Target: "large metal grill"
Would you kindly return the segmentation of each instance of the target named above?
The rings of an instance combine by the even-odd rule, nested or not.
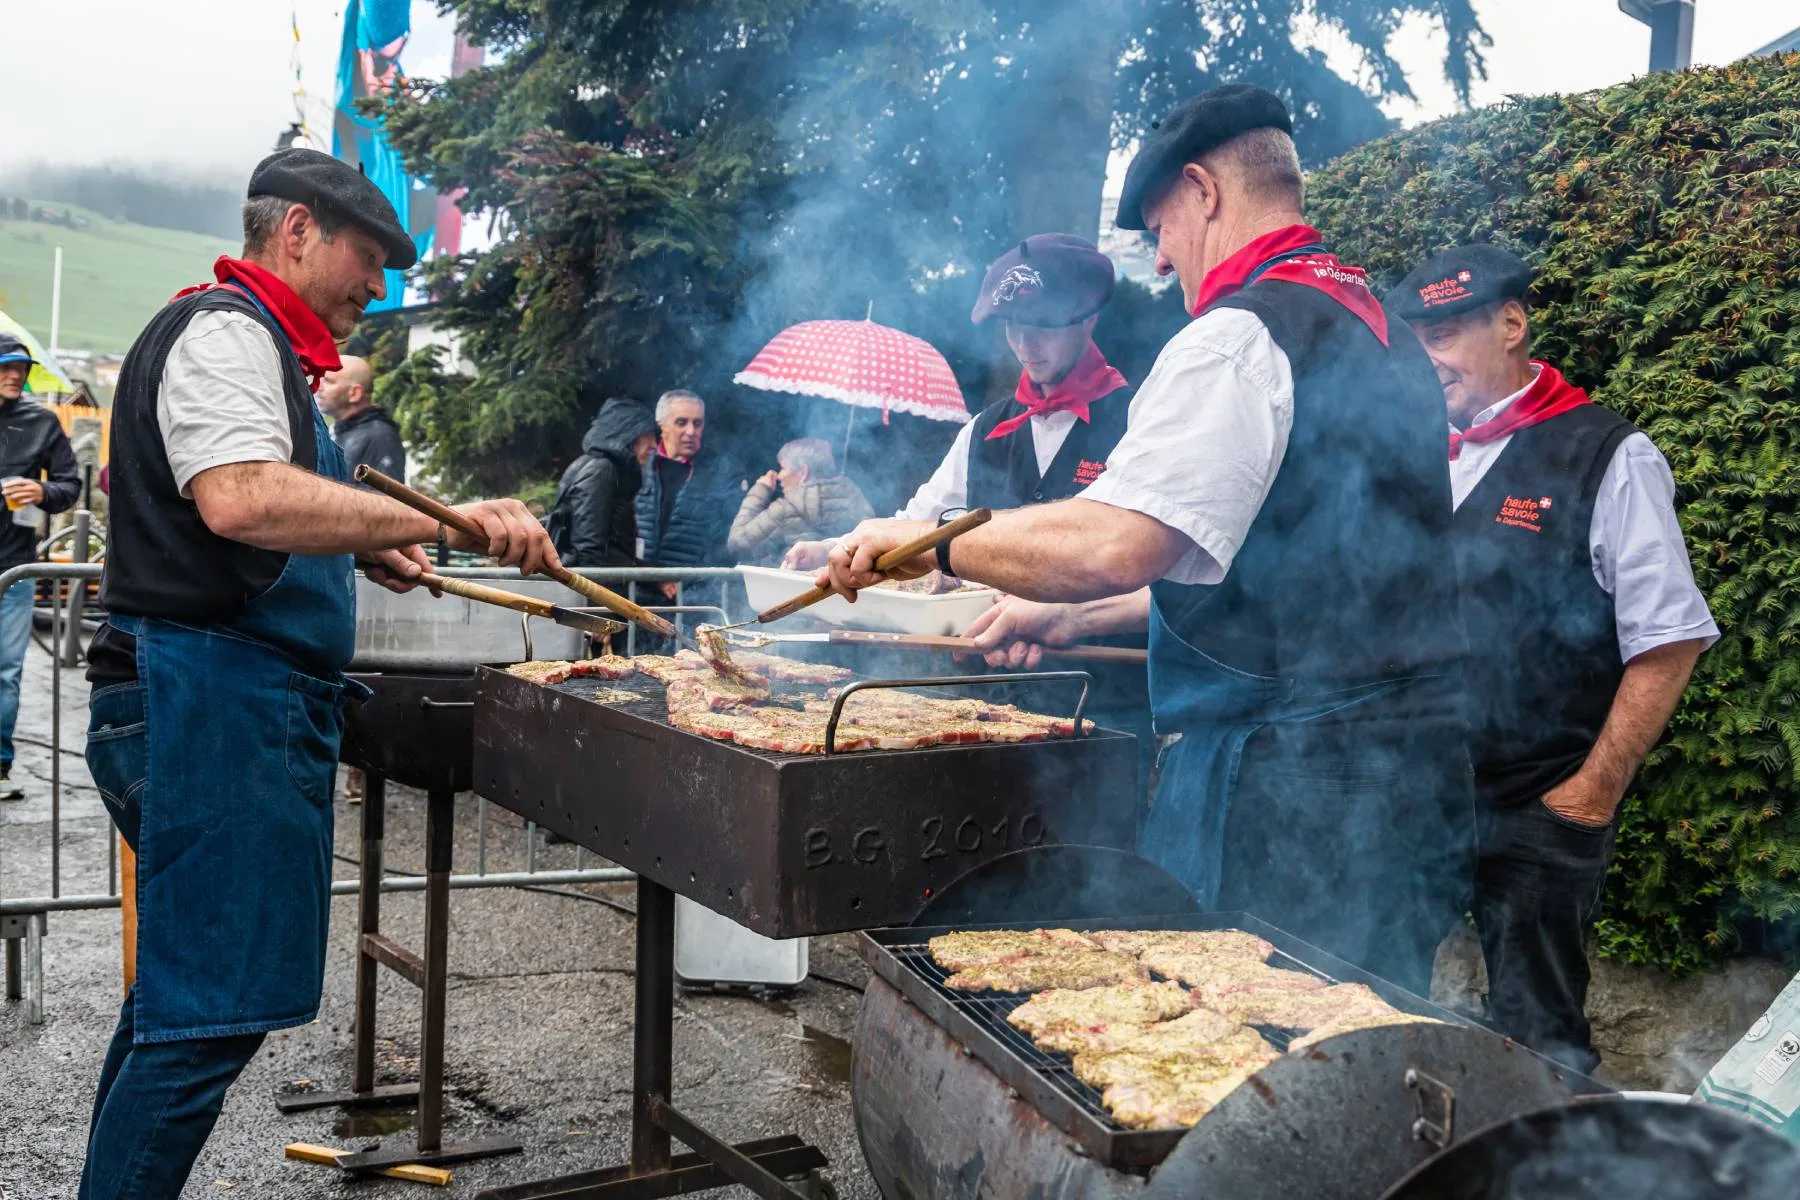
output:
[[[1080,738],[1022,744],[979,744],[821,755],[767,753],[691,734],[668,725],[663,686],[643,678],[614,681],[584,678],[548,687],[489,668],[476,673],[475,789],[514,811],[765,936],[784,938],[905,923],[935,894],[976,866],[1025,847],[1064,842],[1129,848],[1135,839],[1134,739],[1102,729]],[[1067,706],[1077,694],[1067,675],[1031,677],[1063,685]]]
[[[944,986],[945,972],[930,959],[928,939],[951,930],[949,926],[873,929],[859,938],[860,951],[875,973],[984,1065],[1095,1161],[1122,1171],[1142,1172],[1161,1164],[1191,1131],[1180,1129],[1137,1131],[1120,1126],[1102,1104],[1099,1091],[1076,1079],[1069,1056],[1039,1049],[1029,1036],[1007,1024],[1006,1017],[1029,997],[1022,995],[956,992]],[[1559,1092],[1564,1090],[1551,1065],[1491,1033],[1473,1026],[1456,1015],[1240,912],[1061,923],[1075,929],[1244,930],[1265,938],[1277,948],[1270,964],[1308,973],[1329,981],[1365,983],[1395,1008],[1445,1022],[1452,1029],[1441,1031],[1435,1026],[1401,1026],[1366,1031],[1350,1037],[1375,1037],[1397,1042],[1421,1038],[1420,1031],[1446,1032],[1455,1039],[1474,1039],[1481,1051],[1531,1060],[1528,1071]],[[1329,1049],[1281,1059],[1253,1077],[1194,1128],[1196,1133],[1219,1121],[1243,1120],[1244,1100],[1273,1102],[1284,1085],[1268,1086],[1277,1076],[1330,1068]],[[1294,1031],[1257,1027],[1279,1050],[1286,1050]],[[1340,1122],[1354,1124],[1356,1114],[1339,1113]],[[988,928],[1020,928],[1016,923]]]

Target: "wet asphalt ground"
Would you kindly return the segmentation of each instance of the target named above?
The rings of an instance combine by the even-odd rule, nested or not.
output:
[[[282,1091],[345,1088],[349,1079],[356,898],[335,899],[322,1009],[314,1024],[273,1034],[236,1086],[182,1197],[327,1197],[470,1196],[482,1188],[612,1165],[629,1156],[634,920],[591,899],[508,889],[475,889],[451,893],[447,1037],[448,1140],[507,1137],[524,1142],[524,1154],[456,1165],[448,1190],[387,1179],[353,1179],[333,1168],[285,1160],[282,1150],[291,1141],[355,1149],[410,1135],[412,1108],[281,1115],[272,1101]],[[851,1036],[866,973],[846,936],[813,940],[810,980],[784,997],[682,994],[675,1004],[674,1102],[711,1131],[733,1142],[794,1132],[820,1148],[832,1162],[826,1174],[844,1200],[878,1198],[856,1144],[848,1088]],[[0,1200],[73,1197],[79,1177],[94,1083],[121,997],[120,915],[116,910],[50,915],[45,946],[45,1024],[27,1025],[23,1003],[0,1001]],[[0,897],[50,892],[51,663],[36,645],[28,656],[13,775],[29,797],[0,805]],[[107,891],[110,827],[80,757],[87,688],[77,672],[63,672],[61,866],[63,894]],[[384,969],[379,998],[378,1084],[416,1079],[420,993]],[[407,789],[389,786],[386,861],[391,872],[423,872],[424,797]],[[524,869],[525,832],[514,817],[488,806],[488,870]],[[423,893],[390,893],[383,897],[383,932],[416,951],[423,946]],[[337,799],[337,877],[352,878],[359,847],[357,808]],[[456,869],[472,872],[476,857],[476,800],[464,794],[457,802]],[[538,869],[574,867],[574,848],[538,844]],[[580,889],[630,908],[635,888],[626,884]],[[708,1195],[746,1196],[734,1188]]]

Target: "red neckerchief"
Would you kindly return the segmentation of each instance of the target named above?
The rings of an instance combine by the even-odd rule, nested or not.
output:
[[[196,285],[179,291],[173,299],[218,286],[233,286],[255,297],[278,323],[306,373],[312,391],[317,392],[324,374],[340,369],[342,364],[333,338],[321,318],[277,276],[256,264],[222,255],[213,265],[217,283]]]
[[[1090,422],[1090,403],[1128,385],[1126,378],[1108,363],[1091,340],[1082,356],[1064,379],[1052,386],[1047,395],[1040,395],[1037,387],[1022,370],[1014,398],[1027,411],[998,423],[984,440],[1004,438],[1026,425],[1033,416],[1063,411],[1072,411],[1081,422]]]
[[[1292,225],[1253,240],[1211,271],[1204,277],[1191,315],[1198,316],[1209,307],[1245,287],[1251,279],[1283,281],[1312,287],[1330,296],[1365,323],[1385,347],[1388,343],[1386,313],[1368,286],[1366,272],[1322,251],[1290,258],[1258,271],[1273,259],[1323,242],[1321,233],[1308,225]]]
[[[1484,444],[1496,441],[1517,431],[1551,419],[1591,401],[1584,389],[1570,385],[1560,371],[1546,363],[1532,360],[1539,369],[1537,377],[1523,394],[1509,404],[1498,417],[1464,431],[1451,428],[1449,434],[1449,461],[1457,461],[1464,443]]]

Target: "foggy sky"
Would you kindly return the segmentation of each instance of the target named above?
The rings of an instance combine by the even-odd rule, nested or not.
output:
[[[0,170],[35,160],[56,163],[134,162],[229,180],[243,178],[294,115],[289,2],[277,0],[4,0],[4,36],[10,51],[0,63],[0,111],[5,114]],[[1496,43],[1489,53],[1491,79],[1476,88],[1476,102],[1491,102],[1511,93],[1583,90],[1620,81],[1645,69],[1649,30],[1618,12],[1616,0],[1476,0],[1477,10]],[[1694,58],[1701,63],[1729,62],[1800,25],[1800,9],[1790,0],[1698,0]],[[297,0],[308,122],[328,140],[343,0]],[[1421,103],[1388,106],[1409,124],[1453,111],[1454,99],[1439,75],[1443,44],[1416,21],[1396,37],[1397,56],[1412,72]],[[404,60],[415,75],[441,75],[448,67],[449,31],[428,0],[414,0],[414,37]]]

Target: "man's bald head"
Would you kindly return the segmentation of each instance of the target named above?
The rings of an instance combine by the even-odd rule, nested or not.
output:
[[[317,396],[318,406],[323,413],[334,420],[343,420],[357,414],[373,404],[373,371],[367,360],[354,356],[343,356],[339,370],[327,373],[323,378]]]

